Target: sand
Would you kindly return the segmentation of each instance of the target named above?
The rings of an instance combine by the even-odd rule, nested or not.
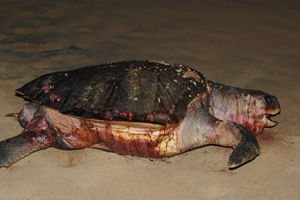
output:
[[[208,146],[196,149],[171,158],[154,160],[120,155],[95,149],[89,149],[66,151],[50,148],[32,154],[9,167],[0,169],[0,199],[196,199],[300,199],[300,193],[300,142],[299,105],[300,53],[300,1],[246,1],[140,1],[136,0],[128,1],[119,0],[113,1],[41,1],[37,0],[17,1],[1,0],[0,8],[0,141],[20,133],[22,129],[14,119],[5,117],[6,113],[18,112],[26,101],[14,95],[14,90],[32,79],[49,72],[59,71],[108,62],[137,59],[161,60],[188,65],[203,73],[206,77],[224,84],[265,91],[276,96],[281,104],[282,114],[274,119],[281,121],[275,128],[265,130],[257,137],[261,147],[261,154],[251,162],[235,170],[229,170],[226,163],[233,149],[216,146]]]

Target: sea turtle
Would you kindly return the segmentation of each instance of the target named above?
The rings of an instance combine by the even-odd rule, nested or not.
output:
[[[207,79],[200,73],[189,67],[183,65],[152,61],[125,61],[81,68],[70,71],[52,73],[44,75],[28,83],[16,90],[17,94],[31,100],[18,114],[20,125],[24,128],[23,132],[19,135],[0,142],[0,166],[8,167],[23,157],[35,151],[49,147],[55,147],[60,149],[97,148],[122,154],[152,158],[173,156],[200,146],[211,144],[233,147],[233,152],[229,159],[229,168],[234,168],[256,157],[261,151],[255,136],[261,132],[265,127],[274,127],[277,123],[269,118],[281,112],[277,98],[261,91],[242,89],[223,85]]]

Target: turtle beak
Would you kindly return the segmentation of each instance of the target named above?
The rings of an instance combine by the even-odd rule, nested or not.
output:
[[[276,126],[279,122],[274,121],[270,119],[270,115],[264,115],[264,116],[263,120],[266,127],[272,127]]]
[[[264,122],[266,127],[273,127],[277,125],[279,123],[270,119],[272,118],[270,117],[280,114],[280,106],[278,101],[276,97],[274,96],[268,95],[264,97],[268,104],[268,108],[267,111],[264,116],[263,119]]]

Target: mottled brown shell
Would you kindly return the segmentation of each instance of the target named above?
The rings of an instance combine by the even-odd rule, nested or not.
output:
[[[149,122],[161,124],[171,123],[176,124],[185,117],[188,104],[197,96],[201,95],[206,91],[205,79],[202,74],[186,66],[152,61],[127,61],[87,67],[74,70],[47,74],[40,77],[26,84],[15,92],[44,105],[60,111],[61,113],[89,119],[113,120],[124,121]]]

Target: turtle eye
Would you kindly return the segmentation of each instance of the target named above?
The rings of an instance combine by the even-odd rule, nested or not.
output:
[[[263,97],[265,103],[268,104],[272,103],[272,97],[269,95],[267,95]]]

